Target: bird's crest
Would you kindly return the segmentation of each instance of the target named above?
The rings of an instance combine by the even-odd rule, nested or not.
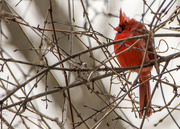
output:
[[[123,13],[121,8],[120,11],[120,20],[119,25],[127,25],[130,19],[126,16],[124,12]]]

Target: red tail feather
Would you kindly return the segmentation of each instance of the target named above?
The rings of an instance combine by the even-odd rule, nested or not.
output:
[[[140,115],[143,116],[144,110],[148,110],[146,116],[149,117],[151,115],[152,111],[151,106],[151,102],[150,104],[148,108],[148,109],[147,108],[147,106],[151,96],[150,88],[150,84],[149,81],[145,82],[143,81],[147,81],[145,80],[149,78],[146,77],[141,78],[139,79],[140,83],[144,83],[143,84],[139,86],[139,99],[140,111]]]

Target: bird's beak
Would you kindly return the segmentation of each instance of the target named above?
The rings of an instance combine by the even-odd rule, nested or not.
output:
[[[117,27],[113,29],[119,33],[123,32],[122,31],[121,27],[117,26],[119,27]]]

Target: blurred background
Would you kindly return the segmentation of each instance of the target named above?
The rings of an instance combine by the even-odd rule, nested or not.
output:
[[[0,88],[1,128],[12,128],[16,129],[23,128],[44,129],[48,128],[59,129],[89,129],[93,128],[102,129],[128,129],[141,128],[148,129],[156,128],[161,129],[180,128],[180,100],[179,95],[180,89],[179,69],[180,63],[179,59],[180,51],[180,42],[179,38],[180,26],[180,1],[176,0],[167,1],[165,0],[138,0],[134,1],[130,0],[12,0],[1,0],[0,7],[0,25],[1,29],[0,36],[0,48],[1,52],[0,61]],[[114,54],[113,44],[108,45],[114,38],[116,33],[113,28],[119,25],[119,14],[120,8],[129,18],[133,18],[145,24],[148,30],[151,30],[153,35],[160,34],[165,34],[168,36],[159,36],[154,38],[154,46],[158,54],[166,57],[178,53],[171,58],[165,72],[161,72],[166,62],[161,62],[160,66],[161,82],[152,97],[153,114],[149,118],[141,119],[138,112],[139,102],[138,88],[133,89],[128,96],[126,93],[137,76],[137,73],[130,73],[130,71],[126,71],[119,73],[114,71],[119,67],[116,58],[111,58]],[[154,90],[157,79],[157,73],[154,67],[150,81],[152,91]],[[128,79],[126,80],[122,79],[125,75]],[[154,26],[149,27],[150,23]],[[135,106],[131,105],[135,102]]]

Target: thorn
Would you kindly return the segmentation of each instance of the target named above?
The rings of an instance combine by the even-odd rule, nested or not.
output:
[[[114,30],[116,28],[114,27],[109,23],[108,23]]]

